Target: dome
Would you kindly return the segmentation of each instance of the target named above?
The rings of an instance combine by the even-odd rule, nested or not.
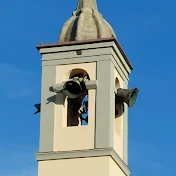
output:
[[[110,25],[102,16],[98,11],[96,0],[78,0],[78,3],[76,11],[74,11],[71,18],[64,24],[59,37],[59,42],[77,41],[86,40],[90,40],[104,38],[114,37],[116,38],[115,34],[111,26]]]

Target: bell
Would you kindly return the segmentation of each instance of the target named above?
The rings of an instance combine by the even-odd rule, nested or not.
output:
[[[116,97],[116,101],[120,103],[125,102],[129,107],[133,107],[136,101],[139,90],[137,88],[131,89],[125,89],[119,88],[118,90],[117,88]]]
[[[63,93],[70,98],[75,98],[79,97],[79,96],[82,91],[82,86],[80,80],[79,82],[79,78],[76,77],[66,82],[65,83],[63,89]]]
[[[34,114],[40,113],[41,109],[41,104],[36,104],[33,106],[35,106],[37,110]]]
[[[117,102],[115,98],[115,117],[117,117],[121,116],[124,112],[124,103],[118,102]]]

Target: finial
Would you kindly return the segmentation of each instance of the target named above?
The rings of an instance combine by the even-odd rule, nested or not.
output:
[[[77,10],[75,10],[79,12],[81,9],[86,8],[90,8],[94,10],[94,11],[98,11],[96,0],[78,0]]]
[[[76,11],[74,11],[72,17],[64,24],[59,37],[59,42],[78,41],[85,40],[89,40],[103,38],[116,37],[114,32],[111,26],[110,25],[106,20],[102,18],[102,16],[98,11],[96,0],[78,0]]]

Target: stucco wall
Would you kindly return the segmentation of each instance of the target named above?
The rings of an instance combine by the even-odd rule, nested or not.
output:
[[[39,164],[39,171],[38,176],[56,176],[60,175],[65,176],[69,176],[73,175],[78,176],[84,175],[85,176],[123,176],[125,175],[122,171],[114,161],[111,157],[107,156],[103,157],[94,157],[86,158],[68,159],[60,160],[40,161]]]
[[[59,151],[78,150],[89,149],[94,148],[94,139],[95,117],[95,90],[90,90],[88,91],[89,101],[89,105],[88,103],[89,111],[89,121],[87,126],[77,126],[67,127],[67,101],[62,97],[63,98],[60,97],[64,94],[59,95],[58,93],[56,100],[55,108],[55,112],[54,119],[55,117],[54,130],[54,151]],[[97,63],[93,62],[92,63],[74,64],[66,65],[62,65],[56,66],[56,84],[58,84],[69,79],[69,76],[72,69],[82,69],[86,71],[89,75],[91,80],[96,80],[96,64]],[[64,102],[60,102],[62,100]],[[57,101],[59,101],[59,102],[58,104]]]

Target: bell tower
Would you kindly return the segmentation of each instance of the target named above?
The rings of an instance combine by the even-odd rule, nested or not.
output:
[[[93,175],[110,176],[122,176],[129,175],[130,171],[128,167],[128,131],[128,106],[134,105],[138,90],[136,89],[128,90],[128,76],[133,68],[119,44],[112,28],[98,11],[97,7],[96,0],[78,0],[77,8],[70,19],[64,25],[59,36],[59,42],[54,44],[38,45],[37,48],[42,56],[42,74],[41,103],[37,106],[40,112],[40,135],[39,152],[35,154],[38,162],[38,176],[56,176],[60,175],[69,176]]]

